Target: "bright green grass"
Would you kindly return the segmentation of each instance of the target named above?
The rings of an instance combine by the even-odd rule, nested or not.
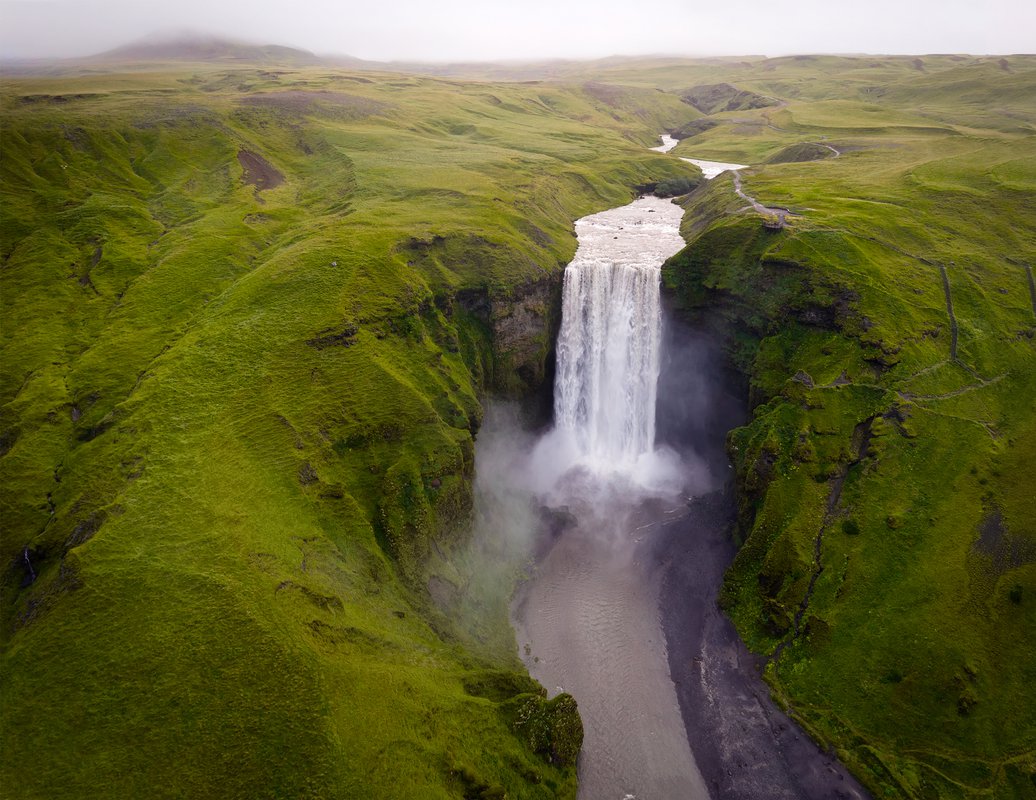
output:
[[[689,86],[723,81],[782,101],[772,108],[715,115],[720,125],[681,143],[674,154],[761,164],[787,147],[820,140],[844,151],[840,158],[747,169],[744,188],[765,203],[784,203],[798,213],[786,233],[765,234],[722,176],[690,197],[684,233],[695,241],[665,273],[687,307],[708,307],[750,380],[755,417],[730,438],[739,477],[742,545],[722,599],[749,645],[770,655],[789,634],[814,569],[815,536],[823,528],[819,572],[801,630],[766,672],[778,698],[881,797],[1024,797],[1032,794],[1035,570],[1032,561],[1036,440],[1034,322],[1023,265],[1035,262],[1036,62],[1028,57],[823,58],[614,61],[552,68],[551,82],[512,85],[490,78],[544,78],[517,67],[481,71],[478,82],[321,69],[212,69],[68,75],[7,81],[3,96],[2,298],[3,558],[3,787],[16,797],[191,796],[550,797],[574,793],[574,773],[533,753],[543,730],[516,729],[513,714],[535,688],[521,673],[503,612],[520,552],[492,538],[464,548],[481,392],[521,388],[507,353],[495,350],[486,326],[449,299],[459,289],[478,289],[504,300],[529,283],[553,279],[574,250],[572,219],[629,200],[632,185],[694,173],[679,159],[645,152],[657,133],[702,116],[676,97]],[[262,154],[287,180],[259,196],[241,182],[240,148]],[[1008,538],[990,555],[975,547],[980,523],[997,510]],[[955,362],[938,264],[946,267],[960,333]],[[329,93],[305,103],[262,94],[303,89]],[[20,589],[26,545],[40,579]],[[860,424],[869,419],[871,441],[857,464]],[[838,502],[826,511],[834,481],[845,476]],[[1024,555],[1005,565],[1003,545]]]
[[[820,740],[833,747],[878,797],[1031,797],[1036,791],[1036,734],[1032,714],[1036,681],[1036,490],[1036,321],[1023,265],[1036,263],[1036,126],[1036,62],[1030,58],[1009,58],[1010,73],[989,60],[925,58],[924,73],[893,60],[855,71],[847,59],[779,61],[768,78],[756,67],[718,67],[732,82],[788,100],[787,108],[723,115],[723,124],[682,143],[676,152],[757,164],[797,141],[825,141],[844,151],[839,158],[746,169],[744,189],[764,202],[788,206],[798,214],[782,234],[767,233],[735,197],[725,176],[690,197],[685,228],[693,243],[666,270],[667,281],[683,301],[729,332],[732,353],[751,378],[754,419],[729,437],[739,479],[742,546],[724,585],[723,604],[752,648],[771,657],[766,674],[779,700]],[[959,331],[956,361],[950,357],[950,325],[939,264],[945,266]],[[981,530],[998,517],[1003,538],[980,545]],[[794,620],[820,567],[798,631]],[[871,436],[860,457],[862,428]],[[814,548],[822,530],[819,563]]]
[[[485,326],[451,301],[457,289],[477,289],[500,298],[531,281],[554,281],[574,250],[573,219],[629,200],[634,185],[694,173],[692,167],[644,150],[659,130],[695,116],[673,96],[633,89],[607,101],[576,88],[456,83],[394,75],[357,76],[320,70],[199,69],[195,72],[68,76],[7,81],[2,100],[3,369],[0,384],[3,455],[3,793],[21,797],[552,797],[574,795],[574,768],[546,760],[535,748],[571,746],[572,711],[544,705],[533,728],[515,728],[515,707],[543,704],[521,669],[506,618],[507,592],[523,554],[485,541],[498,581],[458,619],[448,619],[425,588],[430,578],[456,590],[485,568],[465,547],[481,393],[521,386]],[[241,149],[261,154],[286,180],[260,195],[242,182]],[[38,580],[24,587],[26,552]],[[262,92],[324,92],[281,96],[271,105]]]

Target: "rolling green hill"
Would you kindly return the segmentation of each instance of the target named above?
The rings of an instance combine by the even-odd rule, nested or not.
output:
[[[569,698],[547,703],[521,670],[506,616],[508,568],[462,620],[454,613],[457,596],[488,580],[466,549],[473,455],[484,391],[525,394],[542,382],[560,271],[574,251],[573,219],[629,200],[634,185],[697,173],[690,166],[647,151],[659,129],[691,118],[678,98],[638,89],[604,99],[576,88],[455,83],[393,75],[357,75],[325,70],[196,68],[7,81],[2,101],[2,251],[3,713],[3,793],[19,797],[571,797],[580,724]]]
[[[740,548],[721,600],[747,643],[768,658],[766,677],[791,714],[847,762],[878,797],[1030,797],[1035,790],[1036,540],[1033,460],[1036,455],[1036,68],[1036,57],[807,57],[772,59],[614,59],[602,63],[448,68],[443,78],[292,64],[53,68],[51,75],[6,77],[0,95],[0,461],[2,540],[0,785],[10,797],[573,797],[580,726],[570,697],[547,703],[518,662],[505,608],[521,554],[491,537],[469,549],[473,445],[486,393],[530,398],[547,375],[561,269],[574,253],[573,219],[630,200],[635,186],[699,176],[679,155],[759,165],[742,173],[745,192],[793,211],[783,232],[766,232],[723,175],[685,197],[687,249],[666,267],[665,282],[686,313],[713,327],[750,383],[753,419],[728,438],[738,478]],[[686,136],[671,156],[646,151],[662,129]],[[680,98],[727,86],[703,111]]]
[[[1033,723],[1036,678],[1036,301],[1031,278],[1036,246],[1036,59],[923,58],[920,67],[910,59],[784,59],[711,71],[716,78],[783,100],[780,108],[715,115],[716,125],[682,142],[675,154],[767,165],[744,171],[744,190],[764,203],[792,209],[785,231],[770,233],[735,194],[727,173],[686,200],[688,248],[669,265],[665,278],[687,311],[725,331],[732,355],[749,378],[754,409],[751,422],[727,440],[738,475],[740,551],[727,577],[722,602],[750,647],[767,657],[766,675],[778,698],[817,739],[832,746],[878,797],[1031,797],[1036,795],[1036,727]],[[786,156],[821,153],[823,145],[839,150],[818,161]]]

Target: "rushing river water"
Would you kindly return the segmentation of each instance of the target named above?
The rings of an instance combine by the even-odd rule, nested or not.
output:
[[[565,275],[562,324],[557,343],[554,428],[537,439],[490,413],[480,434],[478,474],[482,511],[492,528],[537,541],[535,570],[512,599],[512,620],[521,657],[530,672],[553,696],[565,690],[577,699],[586,734],[578,765],[581,800],[651,800],[865,798],[865,794],[839,763],[822,752],[776,708],[759,676],[759,666],[715,604],[717,594],[734,549],[728,533],[734,506],[724,445],[725,432],[744,420],[744,407],[710,338],[665,320],[659,294],[660,266],[684,246],[679,231],[683,210],[670,201],[647,196],[627,205],[577,221],[578,250]],[[664,135],[663,153],[676,143]]]
[[[654,147],[650,149],[657,152],[666,153],[675,148],[679,141],[675,138],[667,134],[663,134],[660,136],[662,143],[660,146]]]
[[[682,513],[693,470],[672,451],[655,449],[657,393],[661,356],[662,324],[659,290],[661,264],[685,245],[678,231],[683,209],[669,201],[646,196],[626,206],[584,218],[577,223],[578,250],[565,275],[555,394],[555,430],[540,442],[533,462],[551,477],[544,482],[543,499],[552,507],[565,509],[570,522],[516,598],[514,620],[523,657],[530,672],[554,694],[567,690],[578,700],[586,738],[580,764],[581,798],[708,798],[708,794],[691,752],[668,665],[659,609],[660,576],[650,557],[651,532],[659,522]]]
[[[710,180],[716,177],[724,171],[744,169],[749,165],[681,157],[681,160],[694,164],[700,168],[705,179]],[[661,134],[662,145],[650,149],[657,152],[668,153],[679,144],[679,140],[667,134]]]
[[[706,180],[710,180],[716,177],[724,171],[734,171],[747,168],[747,165],[688,158],[681,158],[681,160],[691,163],[699,167],[702,171],[703,176]]]

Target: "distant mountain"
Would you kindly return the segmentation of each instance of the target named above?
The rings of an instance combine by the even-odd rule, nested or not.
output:
[[[175,33],[154,35],[91,57],[87,61],[114,62],[170,61],[183,62],[239,62],[301,66],[317,65],[325,63],[322,58],[306,50],[278,45],[261,45],[213,36],[190,33]]]

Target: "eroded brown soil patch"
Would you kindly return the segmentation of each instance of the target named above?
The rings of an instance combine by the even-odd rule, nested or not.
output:
[[[240,150],[236,156],[244,171],[242,178],[246,184],[255,186],[257,192],[277,187],[284,182],[284,176],[266,160],[256,153],[246,150]]]

